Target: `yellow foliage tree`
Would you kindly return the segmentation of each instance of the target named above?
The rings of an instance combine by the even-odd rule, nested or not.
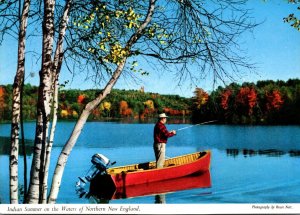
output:
[[[149,109],[154,110],[154,104],[153,100],[146,100],[148,101],[144,102],[144,106],[145,104]]]
[[[111,103],[106,101],[100,104],[100,111],[105,111],[103,110],[110,111],[111,107]]]
[[[67,110],[61,110],[61,113],[60,114],[62,118],[65,118],[69,116],[67,115],[69,115]]]
[[[194,92],[194,96],[195,95],[193,98],[194,102],[194,106],[195,105],[197,109],[199,109],[208,102],[209,96],[207,92],[206,92],[201,88],[196,88]]]
[[[78,117],[78,113],[74,110],[73,110],[72,115],[75,119],[76,118]]]

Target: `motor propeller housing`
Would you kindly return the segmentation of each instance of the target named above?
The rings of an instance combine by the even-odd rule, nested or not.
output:
[[[98,154],[94,154],[91,159],[92,165],[84,177],[79,177],[80,181],[77,182],[77,186],[80,186],[81,184],[80,182],[84,183],[83,184],[83,185],[90,181],[98,174],[106,174],[106,170],[108,167],[109,166],[114,164],[116,162],[110,163],[110,160],[105,156],[101,154],[97,153]]]
[[[96,167],[100,172],[105,171],[106,171],[107,167],[110,163],[110,160],[108,158],[101,154],[94,154],[92,157],[91,161]]]

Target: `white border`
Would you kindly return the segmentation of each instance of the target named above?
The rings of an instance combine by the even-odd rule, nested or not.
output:
[[[50,205],[46,204],[42,205],[34,204],[33,205],[25,204],[14,205],[8,204],[0,204],[0,214],[244,214],[242,213],[251,214],[300,214],[300,204],[286,204],[269,203],[265,204],[52,204]]]

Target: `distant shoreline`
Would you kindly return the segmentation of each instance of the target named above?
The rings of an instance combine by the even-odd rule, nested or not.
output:
[[[220,87],[209,93],[200,88],[196,88],[194,92],[194,97],[190,98],[185,98],[178,95],[161,95],[157,93],[148,93],[141,90],[123,90],[113,89],[103,102],[90,113],[87,121],[117,121],[131,123],[147,123],[156,121],[155,117],[160,113],[165,112],[169,117],[169,123],[180,123],[180,119],[183,119],[183,123],[199,123],[214,120],[218,120],[218,124],[239,125],[300,125],[300,79],[290,79],[286,81],[276,80],[257,81],[257,83],[244,82],[243,84],[232,83],[224,87]],[[76,121],[79,117],[86,105],[99,94],[100,90],[60,90],[58,98],[58,120],[71,121]],[[38,88],[28,84],[24,86],[23,111],[23,117],[24,121],[30,121],[35,119],[38,94]],[[12,85],[0,86],[0,119],[4,122],[9,122],[12,118],[11,114],[12,94]],[[50,114],[49,119],[53,118]]]

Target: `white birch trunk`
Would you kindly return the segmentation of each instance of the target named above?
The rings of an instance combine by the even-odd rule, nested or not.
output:
[[[47,99],[44,100],[43,96],[46,90],[40,89],[38,90],[42,91],[39,94],[38,111],[38,115],[36,129],[35,145],[31,169],[30,180],[28,195],[27,203],[31,203],[35,204],[39,203],[40,197],[40,191],[44,175],[43,169],[44,169],[44,160],[46,142],[48,133],[47,130],[49,125],[49,121],[47,119],[47,115],[49,118],[49,111],[45,110],[43,106],[45,105]],[[43,83],[48,85],[47,86],[51,85],[51,80],[44,79]]]
[[[83,127],[86,122],[89,115],[103,100],[111,91],[113,87],[116,83],[122,72],[126,62],[127,58],[124,58],[122,62],[118,66],[111,78],[104,89],[101,94],[92,101],[87,104],[84,109],[77,122],[69,139],[62,150],[57,163],[52,181],[51,189],[50,194],[48,198],[48,203],[54,203],[56,202],[61,183],[62,178],[65,166],[67,162],[69,154],[70,154],[80,134]],[[127,43],[126,49],[129,50],[132,46],[140,37],[143,30],[144,30],[151,20],[152,16],[154,12],[155,0],[149,0],[149,7],[148,11],[147,16],[142,24],[136,32],[132,36]]]
[[[54,74],[53,89],[53,101],[52,105],[53,111],[53,116],[50,134],[49,140],[47,144],[46,151],[45,167],[44,172],[44,176],[42,188],[42,202],[40,203],[47,203],[48,178],[51,154],[54,138],[55,131],[57,122],[58,98],[59,79],[59,75],[62,63],[63,57],[63,42],[68,22],[70,7],[72,0],[68,0],[66,3],[63,16],[62,17],[60,27],[58,40],[56,45],[56,49],[54,59],[53,66],[52,70]]]
[[[21,112],[20,107],[22,86],[24,78],[25,70],[25,49],[26,33],[28,16],[30,4],[30,0],[25,0],[24,2],[20,24],[19,34],[18,51],[18,65],[13,87],[13,92],[12,115],[11,138],[10,164],[10,204],[18,204],[18,165],[19,143],[19,132],[20,116]]]
[[[19,134],[20,112],[20,85],[14,85],[13,94],[12,114],[11,135],[11,143],[9,169],[10,167],[10,203],[13,204],[18,204],[18,165],[19,143]],[[15,82],[18,81],[16,77]]]
[[[32,162],[29,189],[28,195],[27,202],[35,204],[42,202],[42,184],[44,177],[45,156],[46,150],[46,144],[48,133],[49,121],[51,108],[50,107],[51,103],[52,91],[52,71],[51,73],[52,65],[53,37],[54,37],[54,16],[55,0],[44,0],[44,10],[43,33],[43,39],[42,62],[42,68],[40,72],[40,81],[38,98],[37,111],[37,117],[36,132],[34,153]]]
[[[100,95],[92,101],[87,104],[75,126],[71,135],[69,139],[65,145],[60,155],[57,163],[52,181],[52,184],[50,194],[48,198],[48,203],[55,203],[58,195],[59,190],[64,169],[65,166],[69,155],[77,140],[85,123],[86,123],[88,117],[93,110],[95,108],[96,108],[111,91],[112,88],[115,84],[122,72],[123,68],[125,64],[125,60],[117,67],[119,68],[115,71],[113,76]]]
[[[53,117],[50,134],[49,140],[47,144],[46,153],[45,166],[43,183],[42,192],[42,202],[40,202],[44,204],[47,203],[47,199],[48,181],[48,176],[50,163],[51,153],[54,137],[57,122],[57,118],[58,100],[58,85],[57,81],[55,81],[54,86],[53,107],[54,108],[53,113]]]

